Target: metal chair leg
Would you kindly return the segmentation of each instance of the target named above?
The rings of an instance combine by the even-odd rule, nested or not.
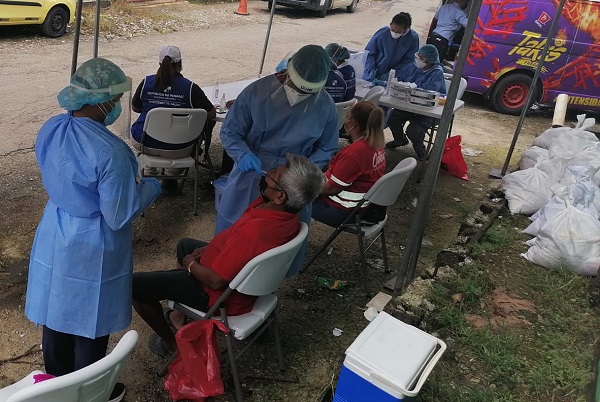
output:
[[[382,228],[381,234],[380,235],[382,246],[382,253],[384,264],[384,273],[388,273],[390,272],[388,259],[386,246],[385,235],[385,228]]]
[[[198,194],[198,178],[199,174],[198,169],[199,162],[197,161],[195,162],[194,171],[194,190],[193,194],[194,200],[193,210],[194,212],[194,216],[197,216],[197,212]]]
[[[361,234],[357,235],[358,239],[359,247],[361,258],[361,268],[363,279],[363,283],[365,294],[368,298],[370,295],[369,286],[368,267],[366,261],[366,257],[364,248],[363,238]]]
[[[284,371],[285,367],[284,368],[283,353],[281,343],[280,331],[279,330],[277,318],[275,311],[274,310],[272,314],[273,316],[273,320],[272,324],[275,343],[278,359],[279,367],[281,371]]]
[[[242,389],[237,366],[235,354],[233,348],[233,343],[231,337],[234,336],[230,333],[224,334],[230,362],[231,373],[233,378],[235,389],[236,394],[236,398],[238,402],[243,402],[243,398]],[[225,325],[229,328],[226,313],[224,308],[220,308],[221,316]]]
[[[341,227],[339,227],[335,229],[335,230],[329,237],[319,248],[311,258],[304,266],[300,272],[304,272],[315,260],[331,243],[341,232],[342,231]]]

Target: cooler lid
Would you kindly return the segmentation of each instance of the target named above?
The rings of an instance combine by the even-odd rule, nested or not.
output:
[[[400,321],[385,312],[381,312],[359,335],[346,351],[347,358],[353,366],[360,369],[364,375],[370,376],[374,373],[373,379],[382,378],[390,385],[394,385],[405,391],[410,391],[415,385],[423,369],[432,357],[438,344],[443,342],[421,330]]]

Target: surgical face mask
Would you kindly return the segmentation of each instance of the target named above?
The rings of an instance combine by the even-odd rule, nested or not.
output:
[[[406,32],[402,33],[398,33],[391,30],[391,27],[390,29],[390,33],[393,39],[398,39],[402,37]]]
[[[268,185],[266,181],[266,177],[264,176],[263,175],[260,179],[259,184],[260,193],[264,203],[266,203],[270,202],[270,200],[264,193],[265,191],[268,187]]]
[[[284,89],[290,106],[293,106],[303,101],[312,95],[313,94],[306,94],[298,92],[298,91],[286,84],[285,86],[284,84]]]
[[[415,57],[415,62],[414,62],[416,67],[420,69],[424,68],[426,65],[427,64],[420,59],[421,58]]]
[[[346,133],[350,133],[350,131],[354,129],[357,126],[355,125],[351,127],[348,127],[349,120],[347,119],[343,124],[344,130],[345,128]]]
[[[105,118],[103,122],[104,125],[107,126],[112,125],[119,117],[122,111],[122,107],[119,99],[114,105],[111,111],[107,113],[105,111],[103,108],[99,106],[100,110],[104,113],[105,113]]]

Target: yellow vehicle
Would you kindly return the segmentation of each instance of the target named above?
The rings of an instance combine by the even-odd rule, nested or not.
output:
[[[51,37],[61,37],[66,31],[66,26],[74,21],[75,13],[75,0],[0,0],[0,25],[39,25],[44,35]]]

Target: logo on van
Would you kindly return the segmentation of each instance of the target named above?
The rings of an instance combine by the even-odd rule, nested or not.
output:
[[[537,68],[537,63],[541,57],[541,53],[546,43],[546,39],[540,40],[542,34],[529,31],[523,31],[524,37],[521,42],[512,48],[508,53],[509,56],[515,54],[522,57],[516,61],[516,64]],[[546,63],[554,62],[567,51],[567,48],[563,46],[559,46],[556,41],[554,45],[550,45],[545,60]]]
[[[544,25],[551,20],[551,18],[549,14],[548,14],[544,11],[538,18],[535,22],[540,28]]]

